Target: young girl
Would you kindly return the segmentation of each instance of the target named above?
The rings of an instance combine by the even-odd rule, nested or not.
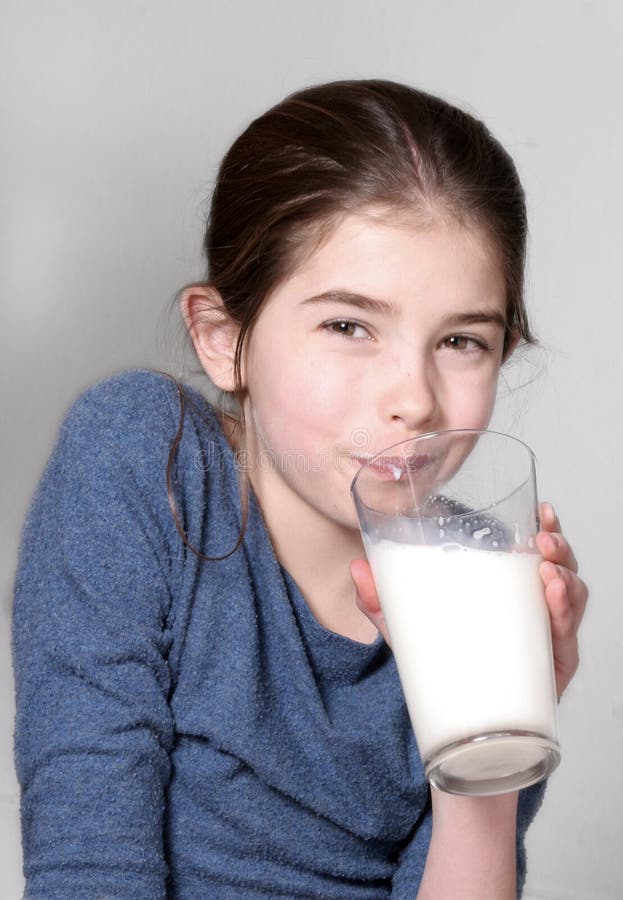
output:
[[[223,400],[212,408],[200,394],[159,373],[125,372],[89,390],[71,409],[27,517],[16,584],[14,644],[17,703],[16,759],[21,788],[27,898],[163,898],[230,900],[261,898],[393,898],[502,900],[515,896],[525,877],[524,834],[542,798],[543,785],[491,798],[463,798],[429,790],[412,732],[369,568],[365,562],[349,486],[360,463],[387,445],[436,429],[485,427],[491,416],[500,368],[518,343],[532,341],[521,292],[526,230],[524,196],[511,159],[480,122],[434,97],[388,81],[351,81],[319,86],[293,95],[252,123],[227,153],[218,176],[205,241],[207,279],[182,291],[181,309],[200,363]],[[551,506],[543,504],[539,548],[545,559],[540,569],[551,616],[558,693],[563,693],[577,665],[577,632],[587,592]]]

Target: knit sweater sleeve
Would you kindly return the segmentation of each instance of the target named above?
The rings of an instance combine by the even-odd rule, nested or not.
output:
[[[165,480],[165,438],[175,433],[175,420],[170,408],[160,431],[143,427],[157,405],[160,420],[169,403],[155,377],[144,372],[142,379],[121,378],[90,390],[70,410],[25,522],[15,589],[13,644],[17,705],[15,751],[22,796],[22,830],[26,892],[28,900],[165,898],[167,869],[163,849],[163,811],[173,733],[172,717],[167,701],[170,679],[166,658],[169,642],[167,619],[170,603],[173,556],[156,485]]]

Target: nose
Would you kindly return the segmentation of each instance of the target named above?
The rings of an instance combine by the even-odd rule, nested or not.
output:
[[[416,361],[412,359],[407,363],[396,361],[386,374],[386,386],[381,402],[382,406],[381,411],[383,419],[393,428],[402,425],[405,433],[433,431],[438,420],[439,406],[433,368],[424,360]]]

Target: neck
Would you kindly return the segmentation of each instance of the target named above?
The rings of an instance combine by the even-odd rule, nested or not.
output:
[[[371,643],[378,635],[377,629],[356,605],[356,591],[350,575],[349,566],[351,561],[365,555],[359,532],[331,521],[291,493],[287,485],[274,478],[262,477],[263,473],[253,473],[251,479],[277,558],[295,580],[316,621],[329,630],[363,643]]]
[[[252,469],[249,476],[278,560],[294,579],[313,615],[324,628],[363,643],[372,643],[378,635],[377,629],[356,605],[356,592],[349,571],[350,562],[365,555],[359,531],[330,520],[295,494],[276,472]],[[239,445],[239,427],[233,418],[224,417],[221,422],[225,435],[236,450]],[[250,448],[246,447],[250,459],[256,458]]]

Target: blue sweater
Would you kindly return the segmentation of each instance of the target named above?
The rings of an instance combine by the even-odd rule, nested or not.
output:
[[[169,507],[165,480],[166,462],[179,421],[178,391],[169,379],[151,372],[129,372],[97,385],[76,402],[65,421],[26,520],[16,581],[13,644],[17,692],[16,761],[22,792],[22,819],[27,898],[58,900],[178,898],[182,900],[257,900],[268,897],[373,900],[416,897],[432,831],[429,793],[404,704],[393,658],[382,638],[367,646],[326,630],[313,617],[293,580],[278,562],[253,495],[243,546],[224,561],[205,562],[183,547]],[[210,407],[196,392],[186,389],[191,400],[172,476],[178,507],[191,543],[209,557],[223,555],[234,546],[242,523],[233,454]],[[518,882],[524,879],[523,835],[542,798],[542,785],[522,792],[518,821]]]

